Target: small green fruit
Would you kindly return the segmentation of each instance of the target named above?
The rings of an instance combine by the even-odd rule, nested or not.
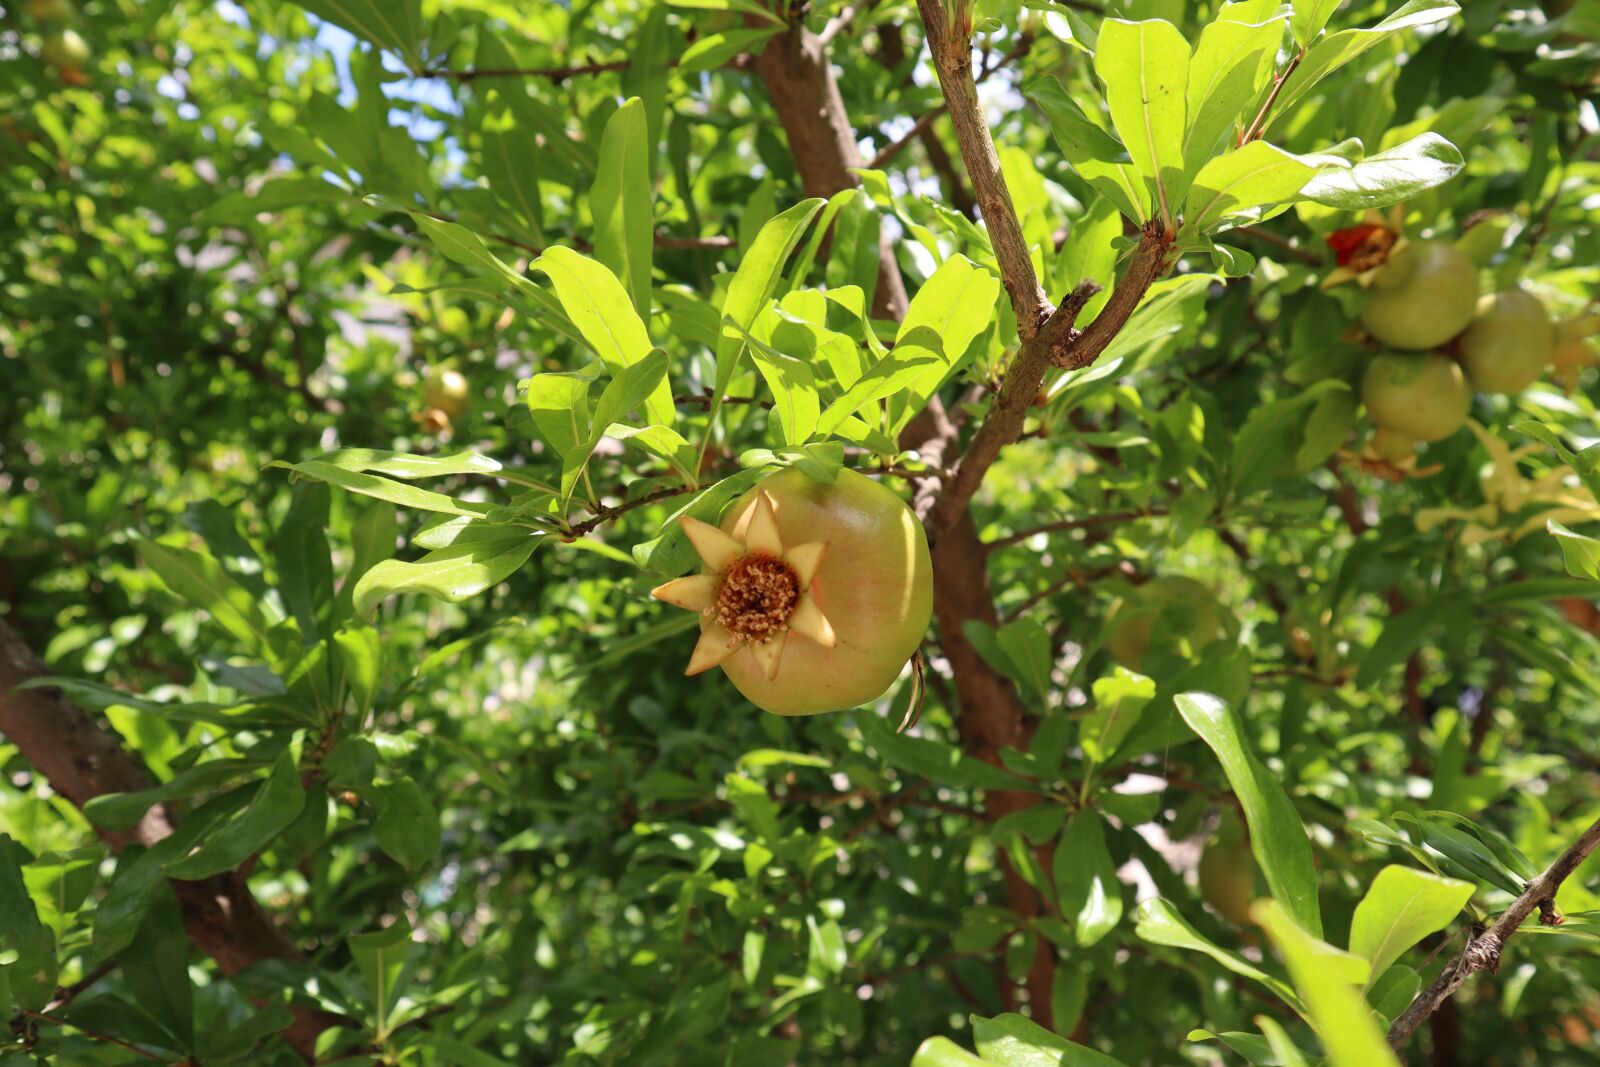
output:
[[[1461,338],[1460,358],[1475,388],[1486,393],[1511,395],[1519,392],[1537,380],[1551,361],[1556,347],[1556,331],[1541,301],[1526,290],[1515,288],[1484,296],[1479,302],[1477,318]]]
[[[1164,576],[1147,581],[1114,606],[1107,620],[1108,635],[1104,644],[1114,660],[1130,670],[1140,671],[1149,652],[1158,622],[1162,624],[1162,635],[1176,645],[1186,645],[1186,654],[1192,657],[1207,645],[1226,636],[1228,629],[1226,618],[1212,591],[1198,581],[1182,576]]]
[[[1440,440],[1456,432],[1466,421],[1471,401],[1471,388],[1458,363],[1440,354],[1385,353],[1373,358],[1364,373],[1361,385],[1362,399],[1374,421],[1380,427],[1380,437],[1397,448],[1419,440],[1430,442]]]
[[[1248,841],[1241,835],[1235,840],[1217,839],[1208,844],[1198,865],[1198,879],[1202,898],[1221,915],[1237,926],[1251,925],[1250,907],[1255,898],[1256,868]]]
[[[1427,350],[1443,344],[1466,329],[1475,315],[1479,293],[1477,269],[1470,259],[1452,245],[1441,241],[1418,241],[1396,254],[1374,276],[1362,317],[1368,333],[1387,346],[1408,350]]]
[[[434,368],[424,383],[424,401],[426,408],[439,410],[452,420],[459,417],[467,411],[470,395],[470,387],[466,377],[452,367]]]
[[[42,45],[41,52],[44,58],[59,71],[65,74],[76,75],[89,63],[92,54],[88,44],[81,35],[71,29],[64,29],[46,36]]]

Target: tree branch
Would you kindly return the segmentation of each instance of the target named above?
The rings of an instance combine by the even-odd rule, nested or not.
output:
[[[1023,340],[1032,340],[1050,313],[1049,302],[1038,281],[978,96],[971,68],[970,9],[957,4],[953,16],[962,22],[952,26],[943,0],[918,0],[928,46],[973,188]]]
[[[1420,993],[1387,1033],[1390,1047],[1397,1050],[1407,1041],[1421,1023],[1458,990],[1472,974],[1482,972],[1497,973],[1506,941],[1536,909],[1542,925],[1557,926],[1563,921],[1552,903],[1559,887],[1600,845],[1600,819],[1596,821],[1545,870],[1532,881],[1493,925],[1469,941],[1462,953],[1445,968],[1429,988]]]
[[[1117,524],[1168,515],[1168,509],[1156,507],[1110,512],[1104,512],[1078,519],[1064,520],[1021,531],[986,542],[986,549],[991,552],[1026,541],[1036,535],[1068,530],[1072,530],[1107,524]]]
[[[58,793],[80,809],[90,800],[103,794],[141,791],[152,784],[143,767],[122,747],[120,741],[55,690],[17,690],[16,686],[47,673],[44,665],[11,626],[0,620],[0,731]],[[172,881],[190,939],[229,975],[265,959],[296,957],[295,949],[284,940],[257,903],[244,878],[236,871],[197,881]],[[125,831],[96,831],[118,853],[129,844],[154,845],[174,832],[175,821],[164,805],[154,805],[134,827]],[[331,1024],[331,1018],[321,1012],[296,1006],[295,1019],[283,1036],[305,1059],[313,1061],[317,1035]]]

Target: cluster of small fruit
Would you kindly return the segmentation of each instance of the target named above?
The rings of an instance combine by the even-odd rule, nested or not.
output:
[[[93,56],[89,44],[73,27],[79,14],[73,0],[30,0],[29,15],[42,32],[41,56],[55,68],[62,80],[70,84],[78,85],[87,84],[85,69]]]
[[[1474,389],[1485,394],[1514,395],[1536,382],[1550,366],[1569,389],[1582,369],[1596,360],[1587,336],[1591,320],[1554,323],[1540,298],[1518,285],[1480,296],[1478,267],[1463,251],[1446,241],[1424,240],[1408,243],[1390,240],[1376,263],[1359,276],[1368,289],[1361,319],[1367,335],[1386,348],[1367,364],[1361,382],[1361,397],[1377,428],[1370,449],[1380,461],[1404,465],[1413,456],[1416,441],[1439,441],[1458,431],[1467,419]]]

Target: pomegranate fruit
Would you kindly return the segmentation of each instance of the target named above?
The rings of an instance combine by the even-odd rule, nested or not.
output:
[[[881,696],[893,683],[922,640],[932,613],[931,563],[924,528],[899,496],[866,476],[844,469],[830,486],[791,468],[768,479],[732,504],[719,528],[685,516],[681,526],[705,564],[703,573],[669,581],[652,591],[659,600],[699,613],[702,633],[685,673],[694,675],[719,664],[738,690],[757,706],[781,716],[806,715],[855,707]]]
[[[91,59],[91,50],[83,37],[71,28],[48,34],[44,39],[41,49],[42,56],[64,76],[77,77]]]
[[[1361,321],[1372,336],[1389,347],[1410,350],[1426,350],[1445,343],[1468,327],[1476,313],[1479,290],[1477,268],[1469,258],[1449,243],[1429,240],[1410,244],[1389,258],[1386,264],[1373,275]]]
[[[1223,611],[1210,589],[1194,579],[1181,576],[1164,576],[1147,581],[1113,606],[1107,621],[1108,633],[1105,644],[1114,661],[1131,670],[1141,670],[1161,622],[1160,635],[1189,657],[1196,655],[1203,647],[1227,635],[1228,627]]]
[[[1412,453],[1415,440],[1438,441],[1456,432],[1466,421],[1471,401],[1471,388],[1458,363],[1438,353],[1426,354],[1385,353],[1371,359],[1361,381],[1361,397],[1379,430],[1373,444],[1384,459],[1399,460]]]
[[[1226,823],[1220,835],[1207,844],[1198,865],[1198,880],[1202,898],[1221,915],[1237,926],[1251,925],[1250,907],[1256,897],[1256,865],[1242,826],[1229,827]]]
[[[1478,316],[1460,339],[1460,359],[1475,388],[1486,393],[1516,394],[1536,381],[1553,357],[1556,345],[1556,331],[1541,301],[1526,290],[1515,288],[1484,296],[1479,302]]]
[[[453,368],[441,367],[431,371],[424,383],[424,404],[427,409],[441,411],[450,420],[458,418],[465,413],[468,407],[470,388],[465,376]]]

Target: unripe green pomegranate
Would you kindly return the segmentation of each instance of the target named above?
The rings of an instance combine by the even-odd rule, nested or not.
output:
[[[31,18],[36,21],[63,24],[71,23],[77,17],[77,10],[72,0],[30,0],[29,11]]]
[[[669,581],[652,592],[657,598],[700,614],[701,634],[686,672],[693,675],[719,664],[740,692],[759,707],[780,715],[804,715],[851,708],[878,698],[891,686],[926,634],[932,611],[931,564],[924,528],[899,496],[868,477],[843,469],[831,486],[791,469],[771,477],[733,503],[719,528],[686,516],[681,525],[705,564],[703,573]]]
[[[1251,925],[1250,906],[1256,898],[1256,867],[1249,843],[1241,829],[1230,837],[1225,828],[1224,833],[1207,844],[1198,866],[1198,880],[1202,898],[1221,915],[1237,926]]]
[[[1374,444],[1381,455],[1398,460],[1411,453],[1414,441],[1438,441],[1454,433],[1465,423],[1473,393],[1458,363],[1438,353],[1421,354],[1385,353],[1372,358],[1361,381],[1361,397],[1380,432]]]
[[[1140,670],[1150,649],[1158,622],[1162,625],[1163,637],[1170,638],[1192,657],[1207,645],[1228,635],[1228,627],[1224,613],[1211,590],[1196,580],[1182,576],[1163,576],[1144,583],[1113,607],[1107,621],[1108,635],[1104,644],[1114,660],[1130,670]]]
[[[1443,344],[1466,329],[1475,315],[1479,291],[1477,268],[1467,256],[1447,242],[1429,240],[1412,243],[1393,256],[1373,277],[1361,319],[1370,334],[1385,345],[1406,350],[1427,350]]]
[[[1460,359],[1475,388],[1485,393],[1516,394],[1538,379],[1553,357],[1556,345],[1556,330],[1542,302],[1526,290],[1514,288],[1484,296],[1478,304],[1478,316],[1462,337],[1460,344]]]
[[[82,36],[71,28],[49,33],[44,39],[41,50],[43,57],[62,74],[76,78],[91,59],[91,50]]]
[[[441,411],[452,420],[459,417],[467,411],[470,395],[470,386],[465,376],[453,368],[441,367],[432,370],[424,382],[424,403],[426,408]]]

